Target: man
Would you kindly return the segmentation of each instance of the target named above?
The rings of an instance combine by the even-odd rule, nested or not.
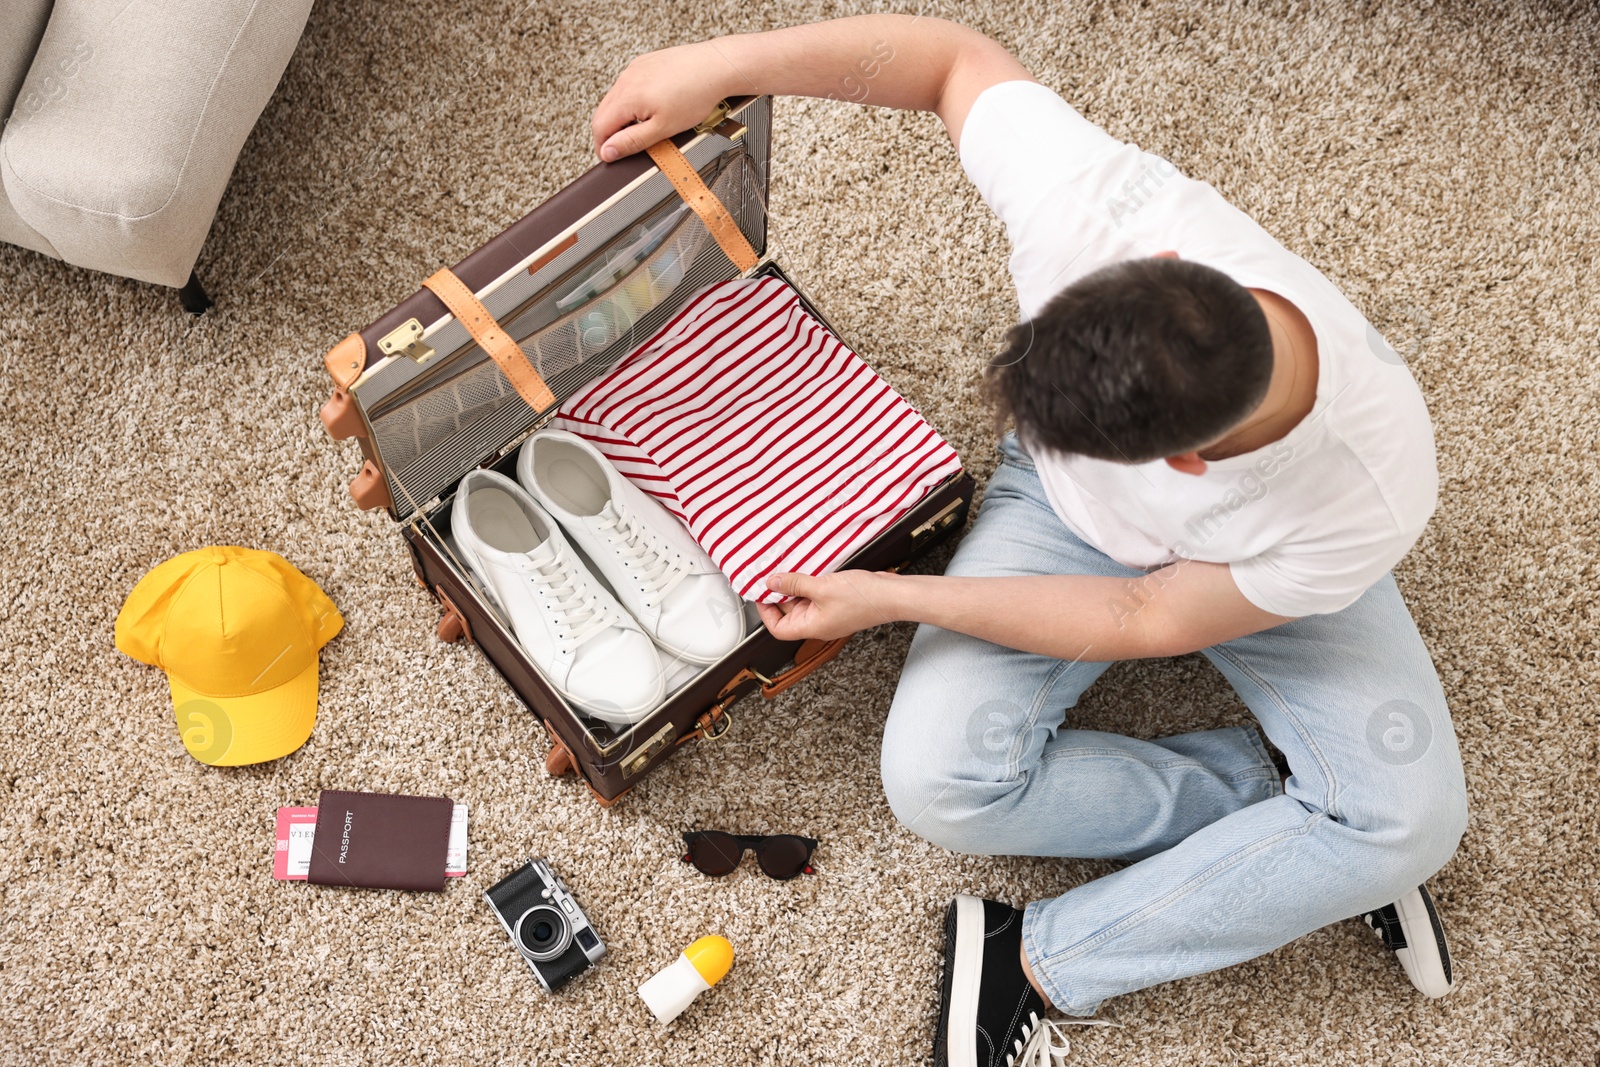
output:
[[[772,575],[768,586],[793,598],[762,616],[780,638],[831,638],[893,620],[920,622],[885,730],[881,771],[890,806],[913,831],[952,849],[974,853],[1129,858],[1127,868],[1021,910],[964,896],[950,906],[936,1061],[959,1065],[1044,1061],[1050,1043],[1044,1001],[1073,1016],[1090,1016],[1107,997],[1254,958],[1328,923],[1363,913],[1425,995],[1442,996],[1453,985],[1443,931],[1422,883],[1451,857],[1467,821],[1462,769],[1438,677],[1390,574],[1434,510],[1437,482],[1431,428],[1419,390],[1401,362],[1329,281],[1205,185],[1089,123],[984,35],[941,20],[872,15],[667,49],[634,59],[599,105],[592,126],[599,156],[614,160],[699,121],[721,97],[749,93],[847,95],[870,73],[868,103],[936,112],[956,144],[965,170],[1007,227],[1022,316],[989,374],[1001,417],[1016,421],[978,517],[944,577],[842,572],[827,576]],[[1257,730],[1243,726],[1145,741],[1064,727],[1065,713],[1111,661],[1199,651],[1233,684],[1293,773],[1283,776]]]

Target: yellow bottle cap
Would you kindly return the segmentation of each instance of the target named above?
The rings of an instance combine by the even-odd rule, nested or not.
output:
[[[722,936],[708,935],[697,940],[683,952],[707,985],[715,985],[731,968],[734,954],[732,944]]]

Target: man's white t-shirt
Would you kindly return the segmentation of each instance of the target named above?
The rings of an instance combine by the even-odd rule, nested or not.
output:
[[[1330,281],[1204,183],[1184,177],[1168,161],[1110,137],[1046,87],[1018,80],[993,86],[978,97],[963,127],[959,149],[965,171],[1006,226],[1013,248],[1010,263],[1024,321],[1033,318],[1064,286],[1102,266],[1167,250],[1222,271],[1245,287],[1272,291],[1296,305],[1316,332],[1319,367],[1314,409],[1286,437],[1256,451],[1209,463],[1204,475],[1181,474],[1160,461],[1132,465],[1046,451],[1027,442],[1053,510],[1083,540],[1125,565],[1150,569],[1186,559],[1227,564],[1242,595],[1265,611],[1290,617],[1338,611],[1352,603],[1404,557],[1436,506],[1437,478],[1432,429],[1420,390],[1402,360]]]

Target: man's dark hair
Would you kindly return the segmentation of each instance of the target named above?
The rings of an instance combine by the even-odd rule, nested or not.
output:
[[[1038,316],[1011,329],[1005,348],[989,367],[988,384],[1000,424],[1012,416],[1024,441],[1062,453],[1139,463],[1184,453],[1215,441],[1249,414],[1264,398],[1273,368],[1273,351],[1267,319],[1249,291],[1218,270],[1178,258],[1131,259],[1100,269],[1071,284],[1049,302]]]

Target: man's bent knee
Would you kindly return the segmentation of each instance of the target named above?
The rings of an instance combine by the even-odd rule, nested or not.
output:
[[[948,718],[938,719],[947,729],[929,729],[915,716],[892,720],[885,732],[880,767],[885,795],[892,811],[902,824],[925,839],[953,851],[978,854],[993,854],[995,834],[994,820],[1011,785],[986,775],[987,765],[974,766],[964,733],[948,729]]]
[[[1468,818],[1467,802],[1463,794],[1450,789],[1427,797],[1411,797],[1402,802],[1393,819],[1362,832],[1377,849],[1377,860],[1369,868],[1373,879],[1372,892],[1388,897],[1397,897],[1423,883],[1445,866],[1454,854],[1467,826]]]
[[[1406,822],[1406,850],[1415,857],[1416,869],[1422,874],[1415,880],[1419,883],[1445,866],[1455,853],[1468,824],[1468,807],[1465,794],[1453,792],[1437,796],[1427,803],[1421,804]]]

